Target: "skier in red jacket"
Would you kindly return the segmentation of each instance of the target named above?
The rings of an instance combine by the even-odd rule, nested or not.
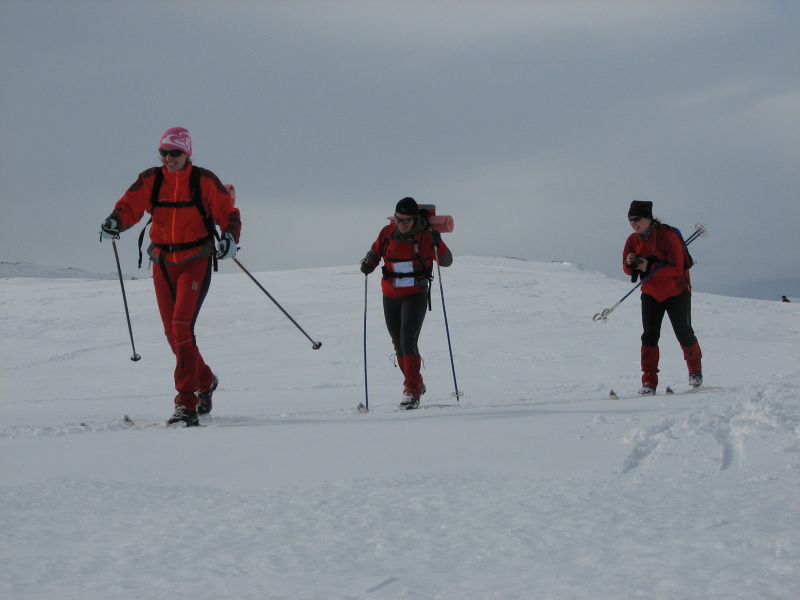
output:
[[[668,316],[681,347],[688,367],[690,387],[699,387],[703,380],[701,364],[702,353],[691,323],[691,291],[690,278],[682,241],[674,231],[653,217],[651,201],[632,201],[627,217],[634,232],[627,239],[623,253],[623,270],[635,280],[639,277],[645,277],[663,263],[642,285],[641,301],[643,330],[641,352],[642,386],[639,395],[654,395],[658,384],[659,342],[661,326],[665,312]]]
[[[404,379],[404,388],[401,406],[412,409],[419,405],[420,397],[425,391],[421,370],[421,359],[417,343],[429,302],[429,287],[432,276],[433,263],[438,252],[438,261],[441,266],[451,266],[453,259],[452,254],[442,240],[439,232],[432,228],[420,212],[417,202],[413,198],[405,197],[397,203],[392,223],[384,227],[361,263],[361,270],[366,276],[374,271],[382,258],[384,262],[382,283],[384,316]]]
[[[190,133],[185,129],[176,127],[167,130],[160,138],[158,148],[162,165],[144,171],[116,204],[114,209],[101,226],[101,238],[112,239],[138,223],[146,212],[152,215],[148,253],[151,261],[158,266],[152,271],[156,297],[167,340],[176,358],[174,376],[177,395],[174,400],[175,411],[167,424],[184,423],[188,426],[199,425],[198,414],[207,414],[212,409],[212,395],[218,384],[218,379],[204,361],[197,346],[194,332],[196,319],[209,288],[213,260],[235,257],[241,227],[240,216],[227,189],[213,173],[191,164],[192,148]],[[215,223],[222,230],[218,250],[215,246]]]

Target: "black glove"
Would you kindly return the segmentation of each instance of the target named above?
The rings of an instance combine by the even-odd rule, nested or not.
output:
[[[435,229],[431,228],[430,233],[433,245],[438,247],[442,240],[440,232]]]
[[[651,259],[654,257],[642,257],[637,255],[634,259],[635,269],[644,274],[648,273],[650,269],[652,264]]]
[[[371,274],[374,270],[375,266],[370,264],[366,258],[361,261],[360,269],[363,274],[367,275]]]
[[[650,255],[644,258],[647,262],[646,273],[649,273],[655,269],[659,265],[664,262],[655,255]]]

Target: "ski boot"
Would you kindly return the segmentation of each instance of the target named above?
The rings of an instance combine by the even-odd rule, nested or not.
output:
[[[420,402],[418,395],[416,398],[413,394],[405,393],[403,399],[399,405],[402,408],[409,410],[413,409],[418,408]]]
[[[197,415],[197,411],[192,410],[182,407],[176,407],[175,413],[167,420],[167,425],[172,425],[184,422],[186,427],[199,426],[199,420]]]
[[[197,392],[197,396],[199,400],[197,410],[198,415],[205,415],[210,413],[212,409],[212,397],[213,393],[217,388],[219,381],[216,375],[212,375],[213,379],[212,383],[208,391],[202,392]]]
[[[689,374],[689,384],[690,388],[695,389],[699,388],[703,382],[703,378],[702,371],[697,371],[699,372]]]

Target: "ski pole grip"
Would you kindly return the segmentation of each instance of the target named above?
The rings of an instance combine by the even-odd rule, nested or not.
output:
[[[454,229],[454,221],[452,216],[446,215],[433,215],[428,218],[429,224],[440,233],[451,233]]]

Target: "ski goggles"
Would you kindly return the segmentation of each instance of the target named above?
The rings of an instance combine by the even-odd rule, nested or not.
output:
[[[628,217],[629,222],[637,222],[646,217]]]
[[[406,225],[412,222],[415,218],[415,217],[406,218],[402,218],[394,217],[394,221],[398,224]]]
[[[179,149],[175,149],[167,150],[163,148],[159,148],[158,152],[159,152],[160,156],[164,157],[169,156],[175,158],[180,156],[185,152]]]

